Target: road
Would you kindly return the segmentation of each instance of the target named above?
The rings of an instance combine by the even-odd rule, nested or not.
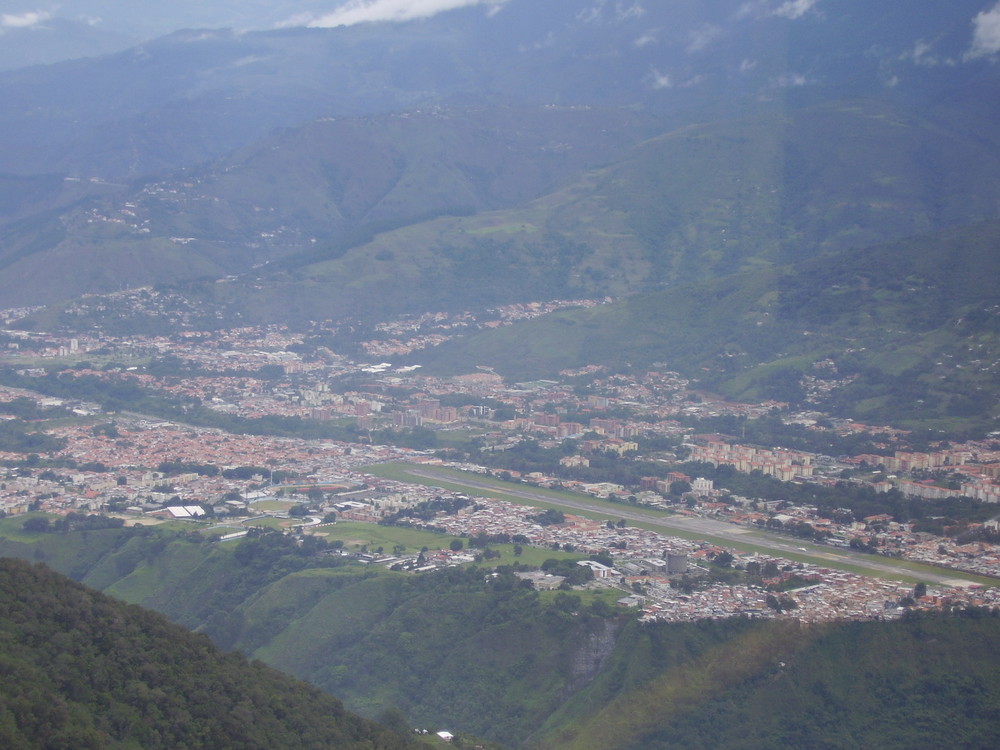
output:
[[[764,548],[778,556],[809,562],[821,566],[855,572],[860,570],[871,576],[890,579],[920,579],[933,584],[960,586],[975,583],[958,571],[937,570],[923,565],[919,571],[911,570],[893,559],[878,557],[850,550],[837,548],[736,526],[722,521],[700,517],[676,516],[666,517],[629,506],[616,506],[612,511],[605,505],[589,502],[585,499],[558,498],[512,485],[500,485],[480,480],[473,475],[458,477],[450,473],[425,466],[406,466],[406,472],[416,479],[459,485],[468,488],[471,495],[476,489],[497,492],[532,503],[555,505],[567,510],[576,510],[624,518],[667,533],[680,533],[683,537],[703,536],[709,541],[721,541],[737,549]]]

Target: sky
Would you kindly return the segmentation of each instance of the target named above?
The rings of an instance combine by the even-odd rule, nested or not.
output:
[[[308,25],[315,27],[332,27],[356,24],[362,22],[391,21],[403,21],[433,16],[441,12],[468,6],[482,5],[493,11],[498,10],[507,0],[351,0],[332,12],[310,21]]]
[[[58,20],[69,20],[81,26],[123,34],[137,39],[163,35],[182,28],[228,27],[242,30],[294,26],[335,27],[371,22],[397,22],[425,18],[458,8],[476,6],[490,14],[502,12],[503,5],[530,0],[174,0],[165,3],[160,0],[0,0],[0,35],[50,27]],[[827,12],[836,12],[837,0],[745,0],[740,5],[734,0],[718,0],[733,4],[737,9],[731,20],[769,17],[798,22],[804,19],[821,20]],[[1000,57],[1000,0],[983,0],[980,11],[968,20],[968,42],[963,55],[965,61],[984,59],[995,61]],[[668,3],[675,0],[580,0],[580,18],[627,7],[630,14],[642,15],[645,3]],[[707,44],[719,28],[707,27],[689,41],[692,49]],[[948,0],[910,0],[916,7],[921,2],[936,3]],[[531,0],[540,4],[547,0]],[[929,47],[934,40],[925,40]]]

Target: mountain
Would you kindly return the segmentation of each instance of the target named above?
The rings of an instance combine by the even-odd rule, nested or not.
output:
[[[130,34],[111,31],[84,20],[52,17],[34,8],[23,14],[5,14],[0,22],[0,71],[12,70],[18,68],[56,63],[64,60],[91,57],[117,52],[135,45],[138,40]]]
[[[678,370],[699,381],[703,387],[739,398],[771,398],[805,404],[804,376],[838,382],[838,387],[811,403],[860,418],[922,426],[989,423],[998,413],[997,364],[1000,360],[1000,223],[991,221],[890,243],[829,254],[808,260],[626,298],[615,304],[562,312],[447,344],[427,355],[425,363],[438,372],[470,371],[476,365],[491,366],[507,377],[528,379],[591,363],[619,367],[661,367]]]
[[[6,519],[0,544],[2,553],[41,558],[127,601],[143,601],[182,622],[196,623],[214,639],[336,692],[366,713],[403,713],[413,725],[456,727],[514,747],[571,750],[712,746],[722,748],[991,747],[1000,735],[991,707],[1000,694],[995,643],[1000,619],[975,610],[947,617],[908,618],[897,622],[799,624],[794,621],[724,620],[677,624],[639,624],[630,613],[597,601],[593,592],[536,592],[526,588],[506,569],[491,577],[475,567],[416,576],[318,558],[278,533],[225,546],[149,528],[42,534],[14,532],[18,519]],[[90,644],[90,627],[65,633],[65,627],[113,605],[109,600],[70,586],[63,602],[50,603],[48,585],[36,585],[23,603],[6,596],[3,603],[32,623],[50,610],[59,625],[44,644],[78,639]],[[100,623],[104,646],[121,649],[120,662],[135,661],[147,681],[182,669],[186,659],[161,672],[148,666],[145,635],[123,644],[117,636],[123,626]],[[269,671],[253,663],[238,685],[262,691]],[[147,613],[141,617],[176,634],[171,654],[187,648],[182,632]],[[40,649],[46,663],[73,664],[50,649]],[[281,705],[313,705],[289,692]],[[148,695],[133,681],[125,699]],[[241,658],[227,655],[222,662],[247,667]],[[33,571],[25,563],[4,563],[17,571]],[[223,722],[243,708],[218,712]],[[210,650],[204,641],[195,640],[197,654]],[[34,571],[45,582],[55,574]]]
[[[278,126],[294,126],[321,116],[369,115],[447,101],[454,96],[513,99],[518,103],[638,107],[670,115],[676,124],[731,117],[773,102],[807,102],[875,95],[922,106],[978,76],[995,82],[990,56],[989,24],[977,18],[992,5],[986,0],[965,0],[924,8],[918,15],[900,1],[875,7],[857,0],[767,1],[749,4],[739,0],[615,4],[590,0],[512,1],[467,7],[399,23],[362,23],[334,28],[291,28],[245,33],[217,29],[182,30],[115,54],[0,73],[0,97],[7,105],[0,116],[0,173],[60,172],[71,176],[119,179],[202,162],[251,142]],[[116,12],[148,19],[159,15],[143,3]]]
[[[129,286],[220,278],[282,259],[274,275],[254,274],[249,311],[272,311],[292,292],[300,302],[293,314],[320,318],[363,307],[375,284],[395,281],[398,305],[463,304],[484,277],[497,284],[482,297],[494,301],[568,294],[620,294],[996,216],[997,97],[989,2],[965,0],[914,14],[901,2],[878,7],[850,0],[643,4],[510,0],[462,7],[397,22],[311,16],[317,24],[354,20],[332,28],[287,27],[265,31],[182,30],[115,54],[0,72],[0,235],[1,305],[33,304]],[[40,32],[45,23],[29,14],[4,16],[8,32]],[[211,290],[223,302],[245,299],[247,288]],[[378,233],[386,234],[381,245],[363,242]]]
[[[241,278],[188,291],[252,320],[336,317],[542,298],[625,294],[799,259],[993,217],[1000,202],[1000,145],[979,134],[991,132],[974,110],[926,118],[877,101],[852,100],[661,132],[658,119],[629,111],[566,107],[451,106],[369,118],[329,118],[278,133],[209,165],[129,187],[43,178],[7,178],[19,196],[8,200],[14,215],[0,239],[0,300],[9,305],[46,302],[127,285],[174,284],[259,269]],[[31,215],[32,203],[66,208]]]
[[[203,636],[196,636],[159,615],[106,597],[41,566],[0,558],[0,661],[5,678],[0,683],[0,741],[6,748],[229,748],[412,748],[411,741],[345,711],[338,701],[257,662],[249,664],[241,654],[222,654]]]
[[[979,659],[988,652],[998,624],[992,616],[981,619],[938,619],[883,623],[840,623],[805,629],[793,623],[702,623],[688,627],[636,629],[627,648],[624,642],[584,699],[576,701],[552,720],[534,746],[542,750],[586,750],[609,747],[628,749],[669,750],[694,747],[751,748],[934,748],[942,744],[970,749],[991,746],[999,736],[996,722],[981,720],[997,693],[996,676]]]
[[[627,111],[586,108],[455,105],[366,118],[329,118],[277,132],[216,162],[129,186],[54,177],[8,177],[7,224],[0,239],[0,296],[8,303],[51,302],[83,292],[99,292],[125,284],[143,285],[233,274],[292,254],[344,243],[360,231],[404,225],[441,214],[463,214],[521,204],[539,196],[587,168],[610,161],[658,129],[655,117]]]
[[[627,294],[743,270],[779,265],[829,251],[868,245],[921,232],[995,217],[1000,187],[994,176],[1000,166],[1000,151],[972,137],[977,125],[966,119],[966,129],[913,117],[874,102],[850,101],[738,122],[686,127],[654,137],[605,167],[594,170],[521,208],[484,211],[471,216],[444,216],[340,243],[334,241],[226,283],[212,285],[201,292],[250,319],[380,315],[412,309],[472,306],[547,298]]]
[[[966,0],[913,13],[908,4],[826,0],[645,4],[513,0],[460,7],[398,22],[376,21],[242,33],[224,30],[180,31],[114,55],[14,70],[0,76],[0,196],[0,306],[51,304],[46,326],[78,295],[158,284],[231,322],[302,321],[349,316],[368,319],[417,310],[475,307],[524,300],[656,294],[609,309],[596,328],[615,332],[607,354],[704,367],[703,382],[738,397],[780,392],[807,366],[782,356],[825,356],[861,336],[867,352],[839,365],[853,382],[837,391],[859,415],[888,415],[897,404],[888,389],[908,394],[906,414],[945,419],[990,411],[992,386],[966,374],[930,387],[931,372],[966,336],[962,306],[946,302],[936,329],[894,289],[883,289],[889,307],[916,317],[880,334],[847,316],[804,323],[752,300],[786,298],[790,263],[965,226],[969,249],[989,245],[1000,202],[1000,141],[994,3]],[[577,335],[539,333],[549,352],[529,352],[533,335],[505,365],[511,374],[555,369],[557,351],[576,359]],[[486,338],[441,353],[463,365],[492,362]],[[690,284],[746,273],[702,288],[712,323],[683,309]],[[771,316],[716,336],[731,310]],[[666,326],[688,318],[701,343]],[[866,366],[889,378],[864,391]],[[971,304],[991,323],[989,294]],[[921,352],[906,347],[902,336],[924,336]],[[949,269],[927,267],[920,278],[947,277]],[[571,327],[571,315],[544,325]]]

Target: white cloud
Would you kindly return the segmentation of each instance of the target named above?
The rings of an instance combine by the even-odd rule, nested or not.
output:
[[[657,31],[647,31],[633,42],[633,45],[639,49],[658,42]]]
[[[797,19],[803,16],[819,3],[820,0],[788,0],[773,11],[773,15],[793,19]]]
[[[773,86],[780,88],[794,88],[804,86],[810,83],[809,79],[803,75],[795,73],[785,73],[780,76],[773,78],[771,82]]]
[[[468,6],[487,5],[491,14],[507,0],[350,0],[332,13],[323,16],[308,23],[308,26],[330,28],[340,26],[347,26],[366,22],[389,21],[399,22],[429,17],[442,12]]]
[[[699,52],[707,47],[723,33],[720,27],[709,24],[705,24],[699,28],[691,31],[688,34],[689,41],[686,50],[689,53]]]
[[[0,14],[0,29],[5,29],[28,28],[35,26],[51,18],[51,14],[43,11],[35,11],[16,15],[14,14]]]
[[[643,6],[638,2],[634,2],[628,6],[622,2],[618,2],[616,6],[616,18],[619,22],[642,17],[646,12]]]
[[[576,19],[582,23],[594,23],[601,20],[605,4],[605,0],[601,0],[592,7],[583,9],[577,13]]]
[[[758,64],[758,60],[748,59],[743,60],[740,65],[740,72],[745,73],[749,72],[755,69]]]
[[[992,9],[980,12],[973,20],[974,32],[971,46],[965,57],[969,59],[992,56],[1000,53],[1000,1]]]
[[[743,20],[749,18],[758,18],[766,14],[766,0],[750,0],[741,5],[737,10],[734,16],[734,20]]]
[[[610,20],[619,23],[634,19],[638,19],[646,14],[646,10],[638,0],[618,0],[609,8],[609,0],[597,0],[594,4],[579,11],[575,18],[582,23],[598,23]],[[609,19],[605,18],[605,10],[610,11],[607,15]]]
[[[661,73],[654,68],[650,72],[650,78],[652,83],[652,87],[657,90],[668,89],[672,87],[672,81],[669,75]]]
[[[906,62],[910,62],[918,66],[928,68],[943,65],[953,66],[956,61],[952,59],[940,56],[934,53],[934,44],[922,40],[918,40],[912,49],[908,50],[899,56],[899,59]]]
[[[746,0],[736,11],[732,18],[738,21],[749,19],[754,20],[760,20],[775,17],[780,17],[793,20],[803,17],[817,6],[821,0]]]

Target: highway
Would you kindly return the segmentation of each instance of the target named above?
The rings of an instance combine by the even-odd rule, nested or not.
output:
[[[718,520],[699,517],[679,516],[665,516],[633,506],[615,505],[613,509],[604,504],[581,499],[558,498],[517,485],[480,480],[471,474],[459,478],[450,472],[426,466],[406,465],[405,469],[415,482],[423,484],[445,483],[464,487],[472,495],[477,490],[484,490],[524,500],[528,504],[543,504],[569,510],[600,514],[612,520],[616,517],[643,524],[644,527],[689,538],[704,538],[709,542],[724,543],[737,549],[763,548],[777,556],[810,563],[820,566],[851,571],[888,579],[919,579],[928,583],[955,586],[969,585],[975,582],[961,572],[922,566],[917,571],[908,568],[905,562],[786,537],[759,530],[748,529]]]

